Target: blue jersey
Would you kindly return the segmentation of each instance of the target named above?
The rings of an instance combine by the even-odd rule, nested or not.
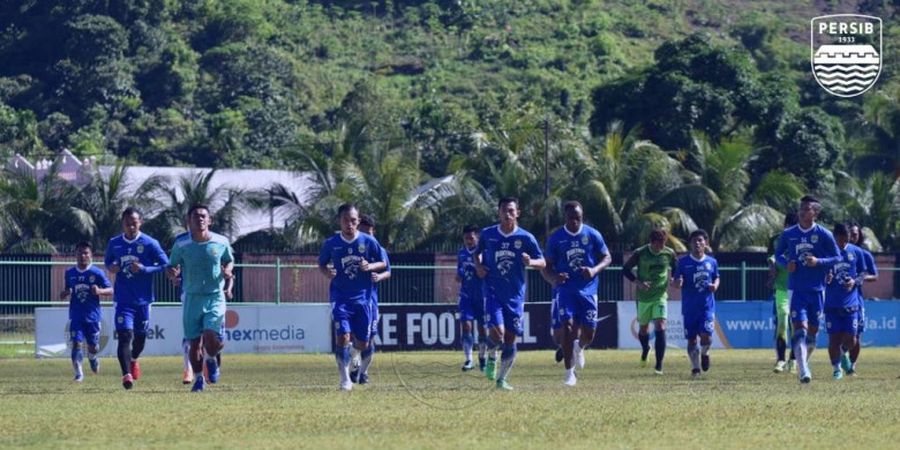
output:
[[[460,297],[477,301],[483,301],[483,280],[477,277],[475,259],[477,248],[470,250],[464,247],[459,250],[457,257],[457,275],[461,281],[460,290]]]
[[[597,294],[598,284],[598,276],[586,280],[580,273],[580,267],[592,267],[598,264],[609,251],[600,232],[587,225],[582,225],[580,230],[576,233],[572,233],[564,226],[555,231],[548,239],[545,252],[554,273],[568,273],[568,279],[558,287],[565,293],[579,293],[585,296],[592,296]]]
[[[389,258],[386,250],[382,247],[380,247],[381,256],[382,260],[386,265],[385,270],[381,272],[391,273],[391,271]],[[373,287],[371,291],[371,295],[370,299],[373,304],[377,307],[378,303],[378,283],[373,283]]]
[[[222,266],[234,261],[233,251],[227,238],[219,234],[210,232],[210,239],[206,241],[194,241],[190,234],[182,234],[174,243],[169,263],[172,266],[181,266],[182,280],[182,291],[187,294],[212,294],[221,292],[225,281]]]
[[[500,226],[496,225],[484,229],[481,234],[478,250],[482,258],[482,264],[489,270],[484,284],[485,294],[501,302],[511,301],[518,302],[524,301],[525,289],[525,272],[526,268],[522,260],[522,255],[527,254],[533,259],[542,259],[543,255],[539,246],[533,235],[518,226],[511,234],[505,235],[500,231]]]
[[[682,291],[682,312],[685,317],[694,317],[715,309],[715,298],[713,293],[709,290],[709,286],[719,278],[717,259],[705,254],[702,259],[695,259],[691,253],[678,259],[673,276],[676,279],[683,277]]]
[[[100,297],[91,293],[91,287],[95,285],[101,288],[110,288],[110,283],[104,271],[92,265],[82,271],[75,267],[67,269],[65,273],[65,289],[70,292],[69,319],[73,321],[88,322],[99,322],[101,317]]]
[[[865,272],[871,275],[878,276],[878,271],[875,262],[874,257],[871,252],[861,247],[857,247],[862,251],[864,256],[865,268]],[[862,288],[862,282],[856,288],[861,302],[864,298]]]
[[[865,262],[865,257],[862,249],[852,244],[847,244],[845,248],[841,250],[842,261],[835,264],[832,270],[833,276],[831,282],[826,286],[825,308],[847,308],[859,305],[859,294],[856,288],[847,291],[843,285],[845,280],[849,278],[858,279],[866,271]]]
[[[320,252],[318,263],[320,267],[324,267],[330,262],[337,274],[330,282],[330,302],[357,303],[365,303],[370,301],[370,296],[373,289],[371,274],[360,269],[360,263],[364,260],[370,263],[382,262],[382,248],[375,238],[366,234],[359,232],[356,238],[350,241],[345,240],[339,232],[326,240]]]
[[[782,233],[775,251],[776,260],[779,265],[785,266],[791,261],[796,262],[797,266],[796,270],[789,274],[789,288],[796,292],[824,291],[825,275],[829,268],[841,260],[840,252],[831,232],[816,223],[811,229],[803,230],[798,224],[787,229]],[[803,262],[806,255],[816,256],[818,263],[815,267],[806,267]]]
[[[153,287],[153,275],[165,269],[169,262],[165,253],[155,239],[140,232],[135,239],[130,241],[122,234],[110,240],[105,255],[104,262],[107,267],[118,266],[120,271],[116,274],[114,285],[114,300],[117,304],[144,305],[152,303],[155,299]],[[136,262],[143,266],[140,272],[132,273],[130,269],[131,262]]]

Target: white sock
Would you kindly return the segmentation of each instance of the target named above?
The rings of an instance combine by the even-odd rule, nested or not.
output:
[[[571,377],[575,376],[575,371],[574,366],[573,368],[565,369],[567,378],[571,378]]]
[[[579,339],[575,339],[573,342],[573,347],[575,350],[576,351],[580,351],[581,349],[580,345],[580,341]]]
[[[359,374],[367,374],[367,371],[372,362],[374,354],[374,351],[369,353],[366,357],[361,358],[359,369]]]
[[[190,360],[190,343],[188,342],[183,342],[183,351],[184,369],[187,370],[191,370],[192,368]]]
[[[485,358],[486,348],[486,344],[482,343],[478,343],[479,358]]]
[[[472,345],[468,343],[464,343],[463,346],[464,354],[466,362],[467,361],[472,361],[473,347]]]

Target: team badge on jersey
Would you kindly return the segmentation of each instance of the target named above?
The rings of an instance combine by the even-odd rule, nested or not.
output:
[[[581,241],[582,245],[587,245],[589,241],[588,237],[585,235],[586,236],[582,236]]]
[[[706,262],[704,266],[705,266],[706,270],[711,270],[711,264],[712,263]]]
[[[141,244],[140,243],[137,247],[137,252],[138,254],[142,254],[144,251],[144,246]]]
[[[853,261],[854,259],[854,255],[851,253],[847,255],[848,261]]]
[[[94,277],[96,276],[92,275],[89,278],[89,282],[92,283],[94,283],[96,278]]]
[[[818,84],[830,94],[841,97],[852,97],[862,94],[871,88],[879,77],[882,66],[882,20],[878,17],[854,14],[838,14],[816,17],[811,20],[810,55],[812,72]]]
[[[521,249],[522,245],[522,243],[520,240],[516,240],[514,243],[514,246],[516,250]]]
[[[365,251],[365,245],[361,243],[360,243],[357,249],[359,252],[360,253],[364,253]]]
[[[816,243],[818,242],[818,235],[812,235],[810,239],[811,243],[815,244]]]

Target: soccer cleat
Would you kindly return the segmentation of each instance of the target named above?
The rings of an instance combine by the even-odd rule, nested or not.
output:
[[[198,376],[194,382],[191,392],[202,392],[205,388],[205,380],[203,376],[201,375],[202,376]]]
[[[206,361],[206,365],[209,376],[208,378],[210,383],[213,384],[217,383],[219,378],[220,373],[218,365],[215,359],[211,359]]]
[[[359,375],[358,384],[363,385],[364,385],[369,383],[369,377],[367,373],[363,373]]]
[[[359,373],[358,368],[353,368],[349,373],[349,378],[352,384],[353,383],[358,383],[359,375]]]
[[[479,357],[479,370],[482,372],[486,371],[485,370],[486,362],[486,358],[484,357]]]
[[[472,361],[467,359],[461,369],[463,371],[469,371],[474,369],[474,365]]]
[[[812,378],[811,374],[808,370],[800,376],[800,381],[802,384],[806,384],[810,383]]]
[[[132,375],[131,374],[127,374],[123,376],[122,380],[122,384],[125,389],[128,390],[132,389],[134,383],[134,379]]]
[[[84,377],[83,372],[81,371],[79,371],[75,373],[73,381],[79,383],[80,383],[83,381]]]
[[[184,385],[191,384],[193,381],[193,371],[190,369],[184,369],[183,372],[182,378],[182,382]]]
[[[785,371],[786,367],[786,362],[782,360],[780,360],[776,362],[776,363],[773,370],[774,373],[781,373]]]
[[[699,378],[702,370],[694,368],[696,369],[692,369],[691,374],[692,378]]]
[[[839,380],[843,378],[843,373],[842,369],[838,369],[833,372],[833,379],[835,380]]]
[[[95,358],[93,359],[89,359],[89,363],[91,371],[95,374],[98,374],[100,369],[100,363],[99,358]]]
[[[701,367],[703,372],[707,372],[709,370],[710,366],[710,357],[707,353],[707,355],[701,355]]]
[[[655,376],[656,375],[664,375],[664,373],[662,369],[660,368],[656,369],[654,369]]]
[[[134,380],[138,380],[140,377],[142,372],[141,371],[140,365],[138,361],[136,360],[131,360],[130,372]]]
[[[486,377],[490,380],[496,380],[496,360],[492,358],[488,358],[486,365],[485,372]]]
[[[353,388],[353,384],[354,383],[349,380],[345,380],[347,381],[342,382],[340,386],[340,390],[343,391],[351,391]]]
[[[846,371],[846,375],[854,377],[857,376],[857,373],[854,366],[852,364],[851,367]]]
[[[560,347],[556,350],[554,358],[556,363],[557,363],[561,362],[564,358],[564,354],[563,349]]]
[[[575,386],[577,383],[577,378],[574,373],[568,374],[567,375],[563,384],[567,386]]]
[[[840,366],[843,370],[844,371],[849,373],[852,368],[852,364],[849,357],[848,353],[844,352],[846,353],[842,353],[840,361]]]
[[[507,383],[507,382],[504,377],[503,379],[498,379],[496,382],[496,388],[501,390],[512,391],[513,387]]]
[[[797,368],[796,361],[794,360],[790,360],[787,365],[788,369],[788,372],[792,374],[796,374],[797,372]]]

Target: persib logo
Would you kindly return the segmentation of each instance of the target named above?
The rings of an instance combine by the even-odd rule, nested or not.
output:
[[[852,97],[862,94],[872,87],[880,75],[882,64],[882,21],[879,17],[851,14],[839,14],[816,17],[811,20],[811,65],[814,76],[819,85],[832,95],[843,97]]]

